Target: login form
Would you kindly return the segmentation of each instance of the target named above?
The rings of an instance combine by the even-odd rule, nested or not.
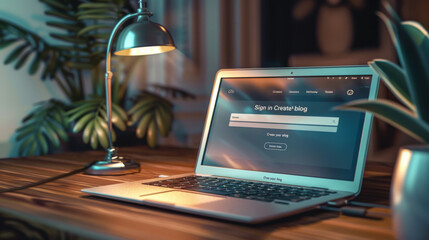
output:
[[[368,98],[371,81],[371,76],[359,76],[311,76],[256,78],[226,78],[221,81],[203,160],[203,165],[248,170],[346,180],[353,180],[362,132],[364,117],[364,113],[352,111],[337,110],[336,107],[354,100]]]

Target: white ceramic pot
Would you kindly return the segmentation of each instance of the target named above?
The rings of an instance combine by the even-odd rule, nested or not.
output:
[[[429,239],[429,147],[419,146],[409,147],[401,148],[398,157],[393,178],[391,193],[391,199],[393,219],[393,224],[394,230],[398,239]]]

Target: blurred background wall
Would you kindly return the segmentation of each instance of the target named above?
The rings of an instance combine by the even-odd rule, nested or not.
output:
[[[189,147],[198,147],[215,73],[220,68],[307,66],[364,64],[375,58],[384,58],[396,61],[394,50],[386,30],[374,13],[381,9],[379,0],[243,0],[148,0],[149,8],[154,13],[153,20],[167,27],[175,40],[178,50],[166,54],[142,57],[138,60],[141,64],[140,70],[134,73],[131,84],[134,90],[149,88],[155,83],[184,89],[196,95],[195,99],[174,100],[175,108],[175,120],[173,130],[169,137],[161,140],[161,144]],[[0,96],[0,157],[16,156],[13,148],[14,132],[20,125],[20,121],[36,102],[54,97],[60,99],[58,88],[48,81],[42,82],[39,73],[30,78],[26,70],[15,71],[12,66],[0,64],[1,79]],[[0,16],[27,27],[44,36],[48,36],[49,30],[45,23],[47,18],[43,13],[43,4],[33,0],[0,1]],[[376,120],[371,147],[373,159],[383,158],[390,159],[389,154],[395,154],[398,146],[412,141],[386,124]],[[403,19],[420,21],[427,29],[429,26],[429,2],[425,0],[392,0],[391,3]],[[384,87],[380,91],[380,97],[393,98]],[[0,61],[3,62],[9,51],[0,50]]]

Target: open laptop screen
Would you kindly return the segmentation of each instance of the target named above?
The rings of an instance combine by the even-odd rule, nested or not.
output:
[[[202,165],[218,167],[315,177],[353,181],[354,176],[365,114],[360,112],[333,110],[334,107],[356,99],[368,99],[371,81],[371,75],[345,75],[341,76],[306,76],[284,77],[250,78],[225,78],[221,79],[219,90]]]

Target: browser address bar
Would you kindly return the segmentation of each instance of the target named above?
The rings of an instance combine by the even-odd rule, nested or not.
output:
[[[291,130],[306,131],[329,132],[337,132],[339,121],[339,117],[324,117],[308,116],[286,115],[279,115],[257,114],[251,114],[231,113],[229,125],[231,127],[263,128],[270,129],[280,129]]]

